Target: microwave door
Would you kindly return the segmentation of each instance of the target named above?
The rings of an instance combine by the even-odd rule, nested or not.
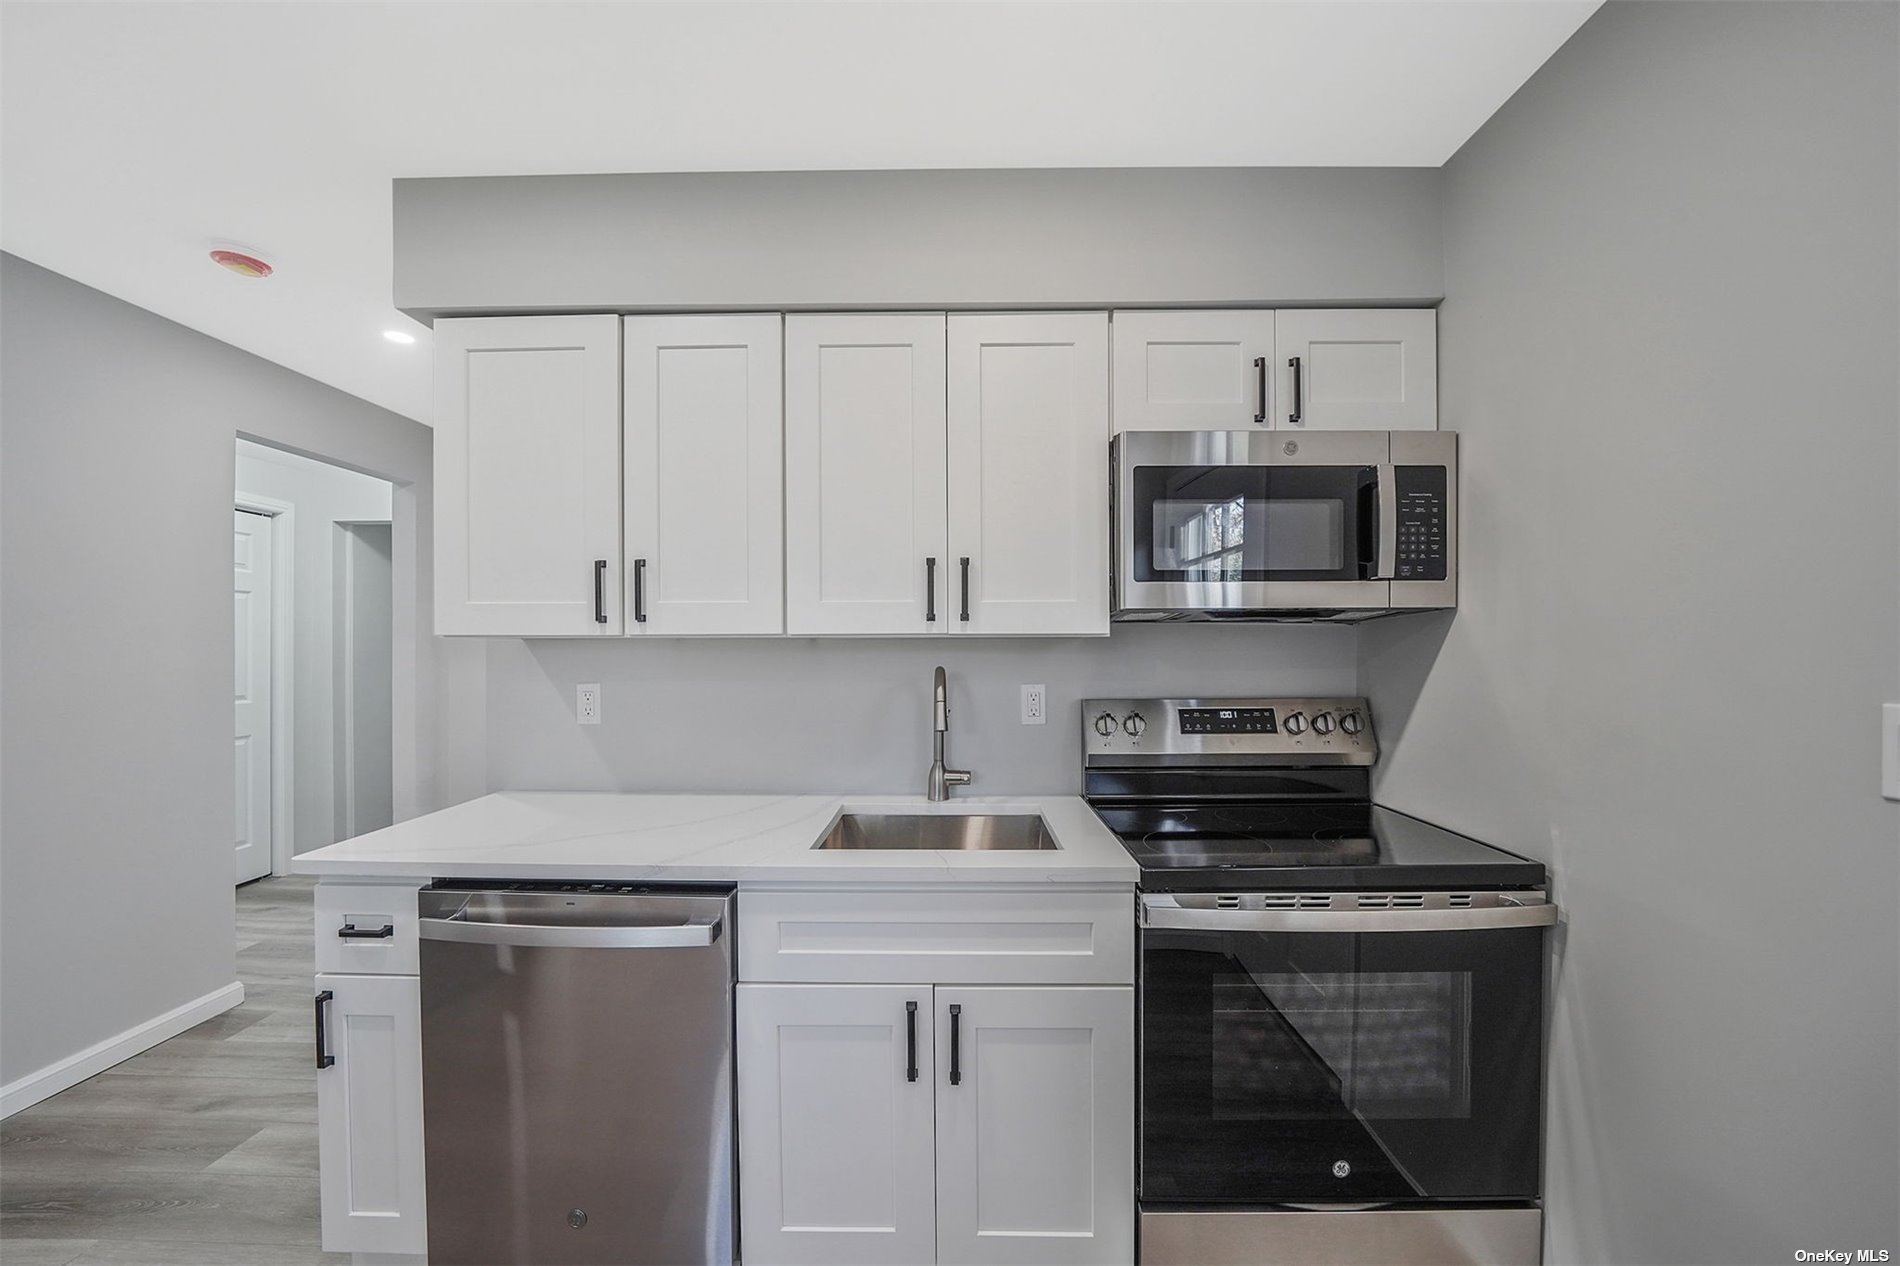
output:
[[[1123,526],[1129,548],[1128,606],[1184,611],[1315,610],[1384,607],[1387,585],[1373,579],[1378,562],[1377,466],[1177,465],[1136,466],[1129,481],[1130,511]]]

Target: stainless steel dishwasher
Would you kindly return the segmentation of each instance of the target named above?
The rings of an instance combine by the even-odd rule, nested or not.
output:
[[[730,1266],[735,1244],[732,891],[623,885],[442,882],[419,894],[428,1258],[432,1266],[589,1266]]]

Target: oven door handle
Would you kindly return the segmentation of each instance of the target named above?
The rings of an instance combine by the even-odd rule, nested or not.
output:
[[[1377,554],[1372,579],[1395,579],[1397,574],[1398,532],[1399,507],[1395,463],[1381,463],[1376,468],[1377,512],[1376,516]]]
[[[1141,899],[1142,926],[1158,930],[1241,932],[1344,933],[1469,931],[1552,926],[1558,921],[1558,907],[1550,903],[1472,908],[1395,910],[1381,909],[1336,911],[1322,910],[1220,910],[1184,909],[1170,899],[1145,896]]]

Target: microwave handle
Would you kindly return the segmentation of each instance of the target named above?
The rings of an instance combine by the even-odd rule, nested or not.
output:
[[[1382,463],[1376,467],[1377,508],[1376,527],[1378,543],[1373,579],[1394,579],[1397,573],[1398,533],[1398,493],[1396,485],[1396,464]]]

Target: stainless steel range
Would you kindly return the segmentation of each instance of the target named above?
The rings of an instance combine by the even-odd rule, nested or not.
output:
[[[1083,709],[1085,796],[1140,864],[1140,1261],[1161,1266],[1301,1266],[1306,1263],[1535,1263],[1540,1260],[1544,935],[1556,918],[1541,865],[1371,803],[1370,772],[1378,751],[1370,711],[1364,699],[1092,699]]]

